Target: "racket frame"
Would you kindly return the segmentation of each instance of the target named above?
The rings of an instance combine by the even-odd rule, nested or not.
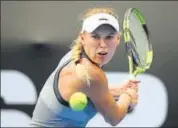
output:
[[[143,16],[137,8],[129,8],[126,12],[124,17],[123,26],[123,33],[125,44],[127,54],[128,58],[129,66],[129,72],[131,76],[132,77],[136,77],[138,74],[143,73],[150,68],[151,64],[152,64],[153,56],[153,52],[152,45],[149,39],[149,31],[146,24],[144,16]],[[130,30],[130,26],[129,22],[130,22],[129,18],[131,13],[134,13],[137,18],[141,24],[147,36],[148,40],[148,45],[149,51],[147,52],[147,56],[146,65],[143,65],[141,64],[139,59],[136,58],[138,57],[133,57],[136,55],[133,54],[137,54],[136,50],[134,46],[133,47],[132,39],[131,41],[132,34]]]

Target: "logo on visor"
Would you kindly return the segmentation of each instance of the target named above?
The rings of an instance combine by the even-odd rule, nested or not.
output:
[[[98,20],[104,20],[108,21],[108,19],[106,18],[101,18]]]

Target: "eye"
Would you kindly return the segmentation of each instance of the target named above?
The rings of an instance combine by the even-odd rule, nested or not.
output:
[[[95,39],[100,39],[100,37],[96,35],[92,35],[92,38]]]
[[[114,38],[114,36],[112,35],[108,36],[107,35],[106,39],[110,40]]]

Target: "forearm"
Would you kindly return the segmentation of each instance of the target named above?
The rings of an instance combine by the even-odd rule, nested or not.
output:
[[[126,93],[122,93],[118,101],[117,100],[117,104],[119,109],[120,120],[122,120],[127,113],[128,111],[129,106],[131,102],[131,97]]]

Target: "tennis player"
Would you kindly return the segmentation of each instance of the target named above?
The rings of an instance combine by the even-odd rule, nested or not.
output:
[[[113,126],[115,126],[124,118],[128,111],[129,106],[133,106],[137,104],[138,98],[138,81],[129,79],[116,88],[111,89],[107,80],[105,73],[102,68],[106,64],[111,60],[120,41],[120,37],[119,24],[117,16],[112,8],[96,8],[87,10],[84,16],[81,30],[71,49],[60,61],[56,68],[47,80],[44,86],[41,91],[36,105],[33,114],[31,125],[33,127],[85,127],[89,121],[89,120],[93,118],[97,112],[100,112],[103,116],[106,122],[107,122]],[[72,110],[69,106],[68,102],[71,95],[76,92],[82,92],[86,94],[88,98],[88,103],[86,107],[83,111],[77,112]],[[117,102],[114,97],[119,97]]]

